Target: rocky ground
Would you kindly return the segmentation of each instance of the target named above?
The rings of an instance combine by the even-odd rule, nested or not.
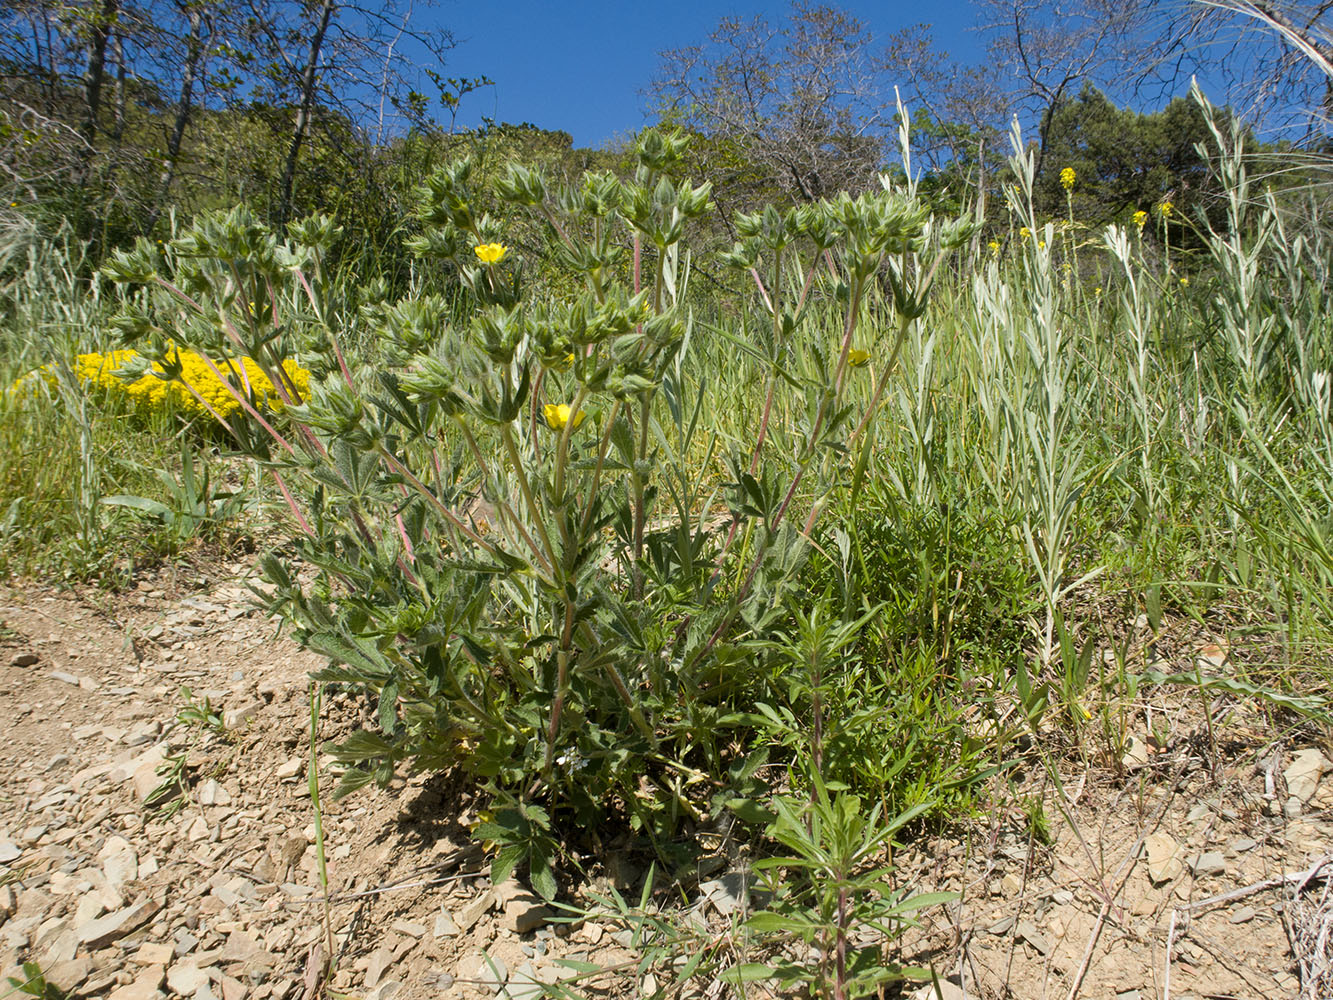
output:
[[[0,690],[9,709],[0,781],[0,967],[22,981],[22,962],[38,962],[48,984],[69,996],[138,1000],[175,996],[227,1000],[308,997],[327,944],[307,770],[309,743],[308,671],[320,665],[251,611],[244,564],[146,578],[130,595],[74,594],[31,585],[0,591]],[[1211,743],[1196,699],[1152,691],[1132,708],[1124,775],[1071,753],[1058,783],[1038,764],[964,832],[911,844],[894,858],[904,887],[959,892],[957,902],[929,911],[902,944],[902,959],[935,964],[942,998],[1108,997],[1123,1000],[1333,996],[1330,955],[1333,785],[1321,733],[1309,727],[1279,728],[1261,706],[1227,699],[1214,701]],[[639,968],[631,929],[591,901],[613,888],[637,899],[643,861],[609,848],[578,900],[594,911],[579,920],[545,907],[519,883],[490,886],[484,854],[467,837],[474,815],[467,795],[440,779],[412,779],[323,805],[334,960],[327,995],[401,1000],[469,996],[532,1000],[559,979],[581,995],[647,996],[672,984]],[[675,888],[679,919],[709,939],[739,948],[734,926],[747,904],[744,852],[720,849],[716,858]],[[346,695],[327,703],[320,741],[356,727],[366,709]],[[722,985],[693,981],[675,996],[723,996]],[[1044,813],[1050,833],[1043,844],[1030,817]],[[334,767],[320,759],[322,786],[332,787]],[[770,995],[759,982],[747,995]]]

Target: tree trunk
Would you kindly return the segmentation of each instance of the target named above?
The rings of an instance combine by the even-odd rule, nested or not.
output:
[[[323,0],[317,26],[311,39],[307,60],[302,79],[301,96],[292,137],[283,172],[281,198],[279,208],[279,224],[285,226],[290,214],[294,179],[299,153],[307,132],[317,83],[319,56],[327,29],[337,5],[336,0]]]
[[[197,4],[186,3],[181,5],[189,21],[190,29],[188,38],[179,99],[171,131],[168,136],[166,161],[159,196],[153,206],[145,228],[148,233],[153,230],[170,196],[184,135],[193,110],[193,90],[201,68],[205,51],[203,40],[204,18]]]
[[[113,147],[118,150],[122,141],[126,124],[127,78],[127,69],[124,50],[124,40],[121,32],[117,31],[112,34],[111,42],[116,65],[116,79],[114,95],[112,139]]]
[[[105,71],[106,49],[119,8],[119,0],[102,0],[100,8],[92,14],[87,64],[84,76],[85,102],[85,116],[80,128],[80,135],[83,141],[76,172],[76,180],[79,186],[86,185],[91,169],[91,162],[96,149],[97,133]]]

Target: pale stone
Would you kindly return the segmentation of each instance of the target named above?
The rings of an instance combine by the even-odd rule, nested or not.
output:
[[[163,783],[164,777],[157,772],[164,760],[160,759],[146,761],[135,770],[131,777],[135,793],[140,802],[146,802]]]
[[[208,985],[209,979],[208,973],[193,964],[177,964],[168,969],[167,976],[167,984],[173,992],[182,996],[190,996]]]
[[[461,979],[474,980],[497,994],[508,979],[507,966],[501,958],[481,952],[472,952],[459,965]]]
[[[1317,749],[1310,748],[1299,752],[1294,755],[1292,762],[1283,773],[1290,795],[1303,804],[1309,801],[1314,795],[1323,774],[1333,768],[1333,764]]]
[[[214,779],[207,779],[198,785],[197,794],[197,800],[201,806],[225,806],[231,804],[232,798],[229,792]]]
[[[98,857],[103,860],[102,872],[108,883],[115,886],[121,886],[138,878],[138,861],[137,854],[129,843],[119,836],[108,839]]]
[[[165,977],[165,969],[159,965],[147,968],[132,982],[113,991],[107,1000],[156,1000],[161,995],[159,989]]]
[[[1131,736],[1126,746],[1122,759],[1122,764],[1127,767],[1147,765],[1150,755],[1148,746],[1136,736]]]
[[[132,963],[143,966],[165,965],[171,961],[175,949],[170,943],[162,942],[145,942],[131,957]]]
[[[504,990],[510,1000],[537,1000],[544,995],[544,985],[537,977],[535,970],[530,962],[524,962],[509,979]],[[640,995],[646,997],[652,996],[656,991],[655,987],[650,991],[646,985]]]
[[[379,982],[384,972],[393,960],[393,952],[386,947],[381,946],[373,951],[369,957],[364,978],[364,985],[366,989],[373,989]]]
[[[254,702],[244,706],[229,710],[224,713],[224,726],[228,729],[234,729],[246,724],[255,719],[260,711],[266,706],[266,702]]]
[[[150,899],[145,899],[134,905],[103,917],[88,922],[78,928],[78,938],[90,950],[94,951],[129,933],[149,920],[160,908],[160,904]]]
[[[68,995],[73,993],[91,976],[94,966],[91,958],[85,954],[46,968],[45,975],[48,984],[57,987],[62,994]]]
[[[1173,880],[1183,873],[1184,867],[1180,856],[1181,850],[1177,841],[1168,834],[1159,832],[1148,836],[1145,841],[1149,877],[1153,883],[1159,884]]]
[[[202,815],[195,817],[186,832],[187,839],[192,843],[196,843],[204,841],[208,839],[210,835],[210,829],[208,824]]]
[[[456,921],[460,929],[465,932],[471,929],[491,908],[494,902],[494,896],[489,889],[484,891],[479,897],[470,901],[459,909],[456,917]]]
[[[1049,955],[1052,946],[1031,921],[1019,921],[1016,931],[1016,937],[1027,942],[1043,956]]]
[[[547,922],[551,915],[551,911],[535,897],[514,899],[505,905],[503,913],[503,926],[512,931],[519,934],[529,933]]]
[[[297,777],[303,770],[306,763],[300,758],[294,757],[289,759],[277,768],[276,775],[279,780],[287,780]]]

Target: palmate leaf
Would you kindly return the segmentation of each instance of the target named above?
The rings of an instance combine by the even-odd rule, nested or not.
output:
[[[340,663],[356,669],[368,677],[377,677],[387,679],[393,675],[393,667],[372,644],[325,632],[314,632],[305,639],[306,645],[314,651],[326,656],[335,664]]]
[[[336,745],[335,750],[337,756],[341,761],[358,763],[369,761],[377,761],[393,755],[397,749],[394,743],[382,736],[368,731],[359,731],[352,734]]]
[[[517,865],[522,859],[524,852],[523,846],[519,844],[509,844],[502,848],[491,862],[491,876],[493,884],[500,884],[508,879]],[[488,824],[482,824],[476,831],[477,836],[485,838],[482,828]]]
[[[332,797],[335,801],[353,793],[368,785],[374,780],[374,776],[371,772],[356,768],[349,768],[342,775],[337,786],[333,790]]]

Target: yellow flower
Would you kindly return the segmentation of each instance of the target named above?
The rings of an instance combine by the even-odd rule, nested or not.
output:
[[[1094,293],[1097,297],[1101,296],[1103,290],[1101,286],[1096,286],[1094,289]]]
[[[543,415],[549,427],[554,430],[561,430],[569,423],[571,416],[571,407],[566,404],[545,404],[543,408]],[[583,422],[585,415],[581,410],[573,416],[573,425],[575,429]]]
[[[1168,200],[1165,200],[1159,204],[1158,209],[1163,218],[1171,218],[1174,212],[1174,206],[1172,202]]]
[[[1065,167],[1060,174],[1060,184],[1068,191],[1072,190],[1076,181],[1076,171],[1071,167]]]
[[[848,362],[854,367],[861,367],[867,364],[870,359],[870,353],[864,349],[854,348],[849,351],[848,356]]]
[[[995,240],[991,240],[988,244],[989,249],[993,255],[998,255],[1000,251],[1000,243]]]
[[[1183,275],[1179,280],[1180,285],[1183,286],[1188,287],[1190,283],[1189,278]]]
[[[508,252],[508,247],[498,243],[477,245],[474,249],[477,256],[483,263],[490,264],[500,263]]]
[[[1132,218],[1135,225],[1139,230],[1142,230],[1148,218],[1148,212],[1141,210],[1139,210],[1134,213]]]
[[[1028,227],[1024,226],[1019,229],[1019,234],[1021,238],[1026,239],[1030,238],[1031,232]]]
[[[121,349],[102,354],[94,352],[78,355],[70,366],[74,374],[85,385],[113,395],[120,394],[136,405],[150,410],[177,411],[189,415],[208,416],[210,411],[180,382],[163,380],[150,372],[127,384],[114,373],[137,357],[136,351]],[[181,366],[181,379],[225,419],[240,413],[241,405],[200,355],[190,351],[180,351],[177,357]],[[254,361],[246,357],[240,361],[224,359],[214,363],[222,375],[242,392],[247,381],[259,407],[275,411],[282,410],[282,401],[273,385]],[[287,359],[281,366],[303,399],[309,392],[309,372]],[[40,378],[53,382],[55,375],[50,364],[19,381]],[[160,376],[163,367],[155,364],[152,369]]]
[[[1044,250],[1046,247],[1046,241],[1043,239],[1038,239],[1038,248]]]

